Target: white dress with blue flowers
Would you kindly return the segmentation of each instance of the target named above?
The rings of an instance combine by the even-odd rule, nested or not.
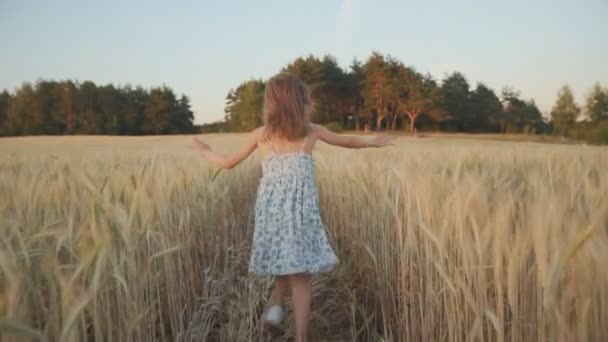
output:
[[[262,161],[263,175],[258,189],[255,210],[255,224],[252,251],[249,268],[250,272],[263,275],[285,275],[290,274],[327,272],[333,269],[337,262],[337,258],[328,241],[324,225],[320,215],[318,195],[313,172],[313,160],[311,155],[303,152],[306,139],[301,151],[277,154],[273,147],[273,153]]]

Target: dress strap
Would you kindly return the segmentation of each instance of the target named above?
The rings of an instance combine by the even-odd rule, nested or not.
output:
[[[308,134],[305,138],[301,148],[301,151],[299,152],[303,152],[305,148],[307,142],[308,136]]]
[[[276,154],[276,150],[275,150],[274,146],[269,138],[267,138],[267,142],[268,142],[271,148],[273,154]]]

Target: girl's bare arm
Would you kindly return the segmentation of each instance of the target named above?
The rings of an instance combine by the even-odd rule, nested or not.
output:
[[[201,155],[214,164],[225,169],[231,169],[237,165],[245,159],[256,149],[258,140],[259,128],[250,133],[247,137],[246,140],[237,152],[230,154],[223,154],[213,151],[209,145],[197,138],[193,138],[193,144],[194,148],[200,151]]]
[[[337,134],[332,132],[320,125],[311,124],[313,131],[319,139],[329,144],[342,147],[349,148],[383,147],[391,144],[395,137],[387,135],[362,136]]]

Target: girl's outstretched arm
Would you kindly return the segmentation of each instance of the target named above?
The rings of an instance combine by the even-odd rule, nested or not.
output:
[[[226,155],[213,151],[208,144],[195,137],[193,139],[193,147],[200,151],[201,155],[214,164],[225,169],[231,169],[248,157],[256,148],[258,139],[257,139],[260,129],[258,128],[250,133],[247,137],[245,142],[238,151],[232,154]]]
[[[349,148],[383,147],[392,144],[392,142],[395,138],[394,136],[386,135],[363,136],[335,134],[319,124],[311,124],[313,131],[319,139],[329,144],[342,147]]]

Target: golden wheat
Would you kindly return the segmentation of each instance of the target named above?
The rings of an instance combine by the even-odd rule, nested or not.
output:
[[[597,341],[608,340],[608,150],[600,147],[503,142],[440,137],[424,139],[402,139],[390,149],[354,151],[319,146],[314,154],[324,220],[341,262],[336,271],[313,278],[312,341]],[[288,322],[282,335],[272,335],[261,329],[259,320],[272,280],[248,275],[247,270],[255,194],[260,173],[258,157],[219,175],[190,149],[188,136],[164,137],[51,137],[0,139],[0,334],[5,341],[39,340],[54,341],[233,341],[288,340],[293,334],[293,324]],[[239,135],[214,135],[209,142],[225,151],[234,149],[243,138]]]

